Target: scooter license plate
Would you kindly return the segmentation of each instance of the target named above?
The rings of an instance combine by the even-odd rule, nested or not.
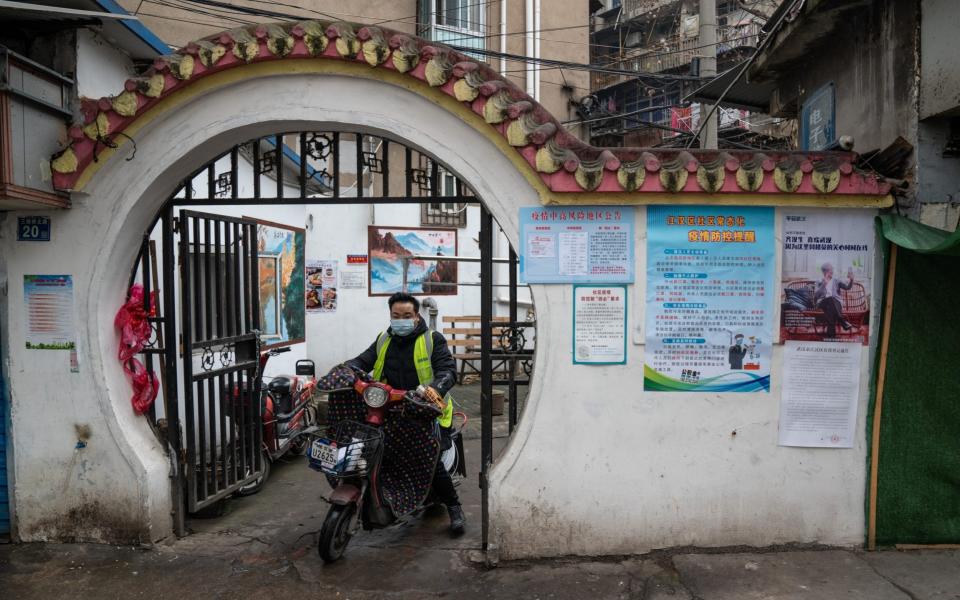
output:
[[[319,439],[314,441],[311,447],[310,456],[312,460],[319,462],[321,467],[326,470],[333,470],[337,463],[338,455],[338,448],[330,440],[324,439]]]

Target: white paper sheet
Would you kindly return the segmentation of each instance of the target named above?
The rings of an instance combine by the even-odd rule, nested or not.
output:
[[[779,445],[786,446],[853,448],[859,393],[862,345],[858,344],[840,344],[829,342],[802,342],[789,340],[784,343],[784,375],[780,410]]]

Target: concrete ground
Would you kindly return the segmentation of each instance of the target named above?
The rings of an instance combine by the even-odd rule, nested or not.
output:
[[[480,496],[476,471],[479,458],[479,418],[471,419],[466,442],[469,476],[458,488],[469,520],[467,533],[458,539],[449,537],[444,511],[415,518],[394,528],[357,534],[340,562],[324,566],[316,552],[316,537],[328,506],[319,498],[330,491],[323,477],[307,468],[302,457],[276,465],[266,488],[255,496],[231,500],[223,517],[190,520],[191,536],[150,548],[76,544],[29,544],[0,546],[0,596],[3,600],[147,598],[183,600],[189,598],[276,598],[286,594],[337,600],[454,598],[465,600],[486,598],[688,600],[833,600],[960,600],[960,551],[864,552],[836,549],[800,549],[794,548],[661,551],[642,556],[501,563],[496,569],[485,565],[480,550]],[[458,391],[458,397],[469,415],[479,412],[478,396],[472,387]],[[495,419],[495,451],[500,452],[507,438],[505,417]]]

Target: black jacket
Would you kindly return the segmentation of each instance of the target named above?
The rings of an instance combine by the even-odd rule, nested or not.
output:
[[[390,386],[406,390],[415,390],[419,383],[414,361],[414,343],[419,336],[429,330],[422,318],[413,333],[403,337],[393,336],[387,349],[383,373],[383,377]],[[429,384],[443,396],[453,387],[456,381],[456,363],[442,334],[436,331],[432,332],[434,342],[431,358],[434,380]],[[376,339],[363,353],[348,362],[368,372],[372,371],[377,358]]]

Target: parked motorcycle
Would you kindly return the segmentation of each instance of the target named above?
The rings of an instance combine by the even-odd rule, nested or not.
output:
[[[351,538],[361,527],[366,530],[387,527],[433,504],[429,492],[438,459],[458,483],[459,478],[466,475],[461,431],[466,423],[466,415],[456,413],[463,421],[449,435],[450,447],[441,454],[443,437],[436,419],[442,410],[444,399],[431,388],[422,385],[415,391],[400,390],[372,380],[365,372],[342,365],[325,378],[338,378],[352,387],[329,394],[327,437],[314,437],[308,454],[309,467],[325,474],[333,490],[328,500],[331,505],[320,532],[318,550],[322,559],[329,563],[341,558]]]
[[[263,377],[261,387],[262,436],[261,458],[263,467],[262,476],[238,490],[238,495],[247,496],[260,492],[269,477],[272,463],[285,455],[302,455],[310,443],[309,435],[315,432],[316,410],[311,401],[316,386],[315,367],[313,360],[303,359],[296,362],[295,369],[296,375],[282,375],[269,378]],[[289,346],[259,352],[259,373],[263,373],[270,358],[289,351]]]

